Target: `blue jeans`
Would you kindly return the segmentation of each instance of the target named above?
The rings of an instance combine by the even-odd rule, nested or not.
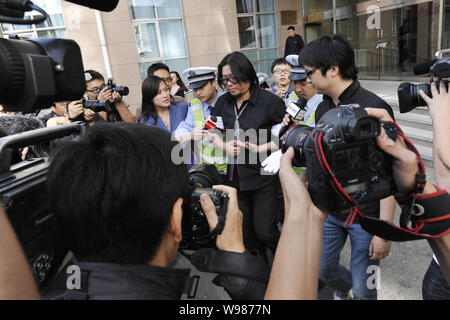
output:
[[[345,221],[338,219],[330,213],[323,226],[322,243],[322,250],[320,268],[320,278],[328,283],[334,289],[342,292],[346,292],[353,288],[354,299],[373,300],[377,300],[377,288],[369,289],[367,283],[368,279],[374,272],[367,272],[370,265],[378,265],[379,262],[369,258],[369,249],[372,238],[372,235],[363,230],[359,224],[355,223],[351,226],[344,227]],[[346,269],[343,265],[339,264],[340,254],[345,244],[348,235],[350,236],[351,246],[351,259],[350,264],[351,270]]]
[[[450,300],[450,287],[440,269],[439,265],[438,265],[433,258],[429,267],[424,277],[422,285],[422,292],[424,300]]]

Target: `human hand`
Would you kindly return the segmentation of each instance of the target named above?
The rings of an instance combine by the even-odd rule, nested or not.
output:
[[[111,97],[108,101],[111,103],[117,103],[121,101],[122,100],[122,96],[118,93],[119,92],[113,91]]]
[[[203,130],[202,128],[195,128],[191,131],[190,136],[191,134],[191,140],[193,140],[198,141],[203,140],[207,133],[207,130]]]
[[[112,98],[112,92],[109,87],[105,85],[99,93],[97,97],[97,101],[98,100],[102,102],[106,101],[110,101]]]
[[[279,151],[274,152],[262,162],[261,166],[263,167],[266,172],[270,173],[275,174],[279,171],[280,167],[281,160],[282,154],[282,150],[277,150]]]
[[[49,127],[61,125],[71,123],[69,119],[65,117],[53,117],[48,120],[46,126]]]
[[[230,155],[234,157],[238,156],[240,154],[241,146],[239,142],[235,140],[234,140],[227,143],[226,142],[225,148],[225,152]]]
[[[84,111],[84,117],[87,122],[92,122],[95,118],[95,112],[93,110],[85,108]]]
[[[393,174],[397,189],[398,196],[406,195],[414,191],[416,184],[416,174],[418,170],[418,161],[415,153],[408,149],[402,137],[398,136],[395,142],[387,136],[386,132],[383,127],[380,134],[376,139],[376,141],[381,150],[389,154],[393,157]],[[368,114],[376,117],[382,121],[393,121],[391,117],[386,110],[377,108],[365,108]],[[434,187],[427,182],[426,188],[429,190]]]
[[[427,104],[429,108],[429,112],[432,119],[434,121],[441,119],[447,123],[450,119],[450,91],[448,91],[445,85],[446,81],[441,81],[440,84],[439,93],[435,84],[433,81],[430,86],[431,88],[432,97],[427,96],[421,89],[419,93],[422,98]]]
[[[381,260],[387,256],[389,255],[391,247],[391,242],[390,241],[386,241],[379,237],[375,236],[373,236],[371,243],[369,247],[369,255],[371,260]]]
[[[276,87],[275,91],[276,95],[280,97],[281,99],[285,100],[287,91],[288,90],[282,87]]]
[[[242,213],[238,206],[237,193],[236,189],[228,186],[219,185],[212,187],[226,194],[229,198],[225,223],[224,228],[221,234],[217,236],[216,244],[218,249],[222,250],[242,253],[246,250],[243,241],[243,220]],[[210,197],[205,194],[200,195],[201,205],[206,217],[211,231],[215,228],[218,222],[218,217],[213,203]]]
[[[77,117],[83,113],[83,106],[80,100],[75,100],[77,101],[72,101],[68,106],[68,115],[70,119],[76,118]]]
[[[289,125],[290,123],[290,121],[291,119],[289,114],[286,114],[284,117],[282,123],[284,127],[285,125],[285,127]]]
[[[259,153],[260,150],[258,145],[251,143],[247,141],[247,142],[244,143],[243,146],[244,147],[254,153]]]
[[[285,219],[289,218],[296,219],[300,218],[303,215],[307,214],[311,217],[319,219],[319,221],[323,223],[327,218],[327,214],[315,206],[311,199],[311,198],[307,189],[307,181],[305,172],[300,176],[292,169],[292,160],[294,156],[294,149],[290,146],[289,149],[282,155],[281,160],[279,175],[284,197],[285,209]]]

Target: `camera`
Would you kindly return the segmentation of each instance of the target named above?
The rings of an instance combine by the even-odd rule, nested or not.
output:
[[[88,100],[84,98],[82,100],[81,98],[81,103],[83,106],[83,108],[89,109],[95,112],[107,112],[109,108],[109,102],[105,101],[92,100]]]
[[[401,83],[397,91],[398,92],[399,108],[401,113],[407,113],[419,106],[427,106],[426,102],[420,97],[419,91],[423,90],[425,94],[431,97],[432,96],[430,83],[424,83],[416,85],[406,82]],[[436,61],[434,60],[423,64],[423,66],[419,65],[415,66],[414,71],[415,74],[419,74],[430,73],[434,77],[438,77],[442,79],[450,77],[450,58],[443,58]],[[440,85],[439,81],[434,82],[439,92]],[[447,89],[448,91],[448,82],[445,82]],[[432,64],[428,71],[427,65],[429,65]]]
[[[30,40],[8,39],[0,38],[0,104],[4,105],[4,111],[21,111],[26,114],[49,106],[55,101],[63,101],[80,99],[85,92],[86,86],[83,74],[83,66],[80,48],[74,40],[38,38]]]
[[[201,194],[205,194],[209,195],[216,209],[219,218],[218,227],[224,227],[219,225],[221,223],[225,224],[225,219],[227,208],[228,196],[220,191],[210,188],[214,185],[222,184],[222,177],[214,165],[204,164],[198,164],[191,168],[189,172],[189,187],[187,199],[185,199],[183,207],[183,214],[182,225],[183,239],[179,248],[189,250],[196,250],[205,247],[209,247],[216,248],[214,234],[212,234],[207,220],[205,215],[201,208],[200,199]]]
[[[122,96],[127,96],[129,93],[129,88],[125,86],[117,86],[113,81],[113,79],[108,79],[106,86],[109,87],[112,92],[116,92]]]
[[[280,139],[280,144],[284,153],[289,147],[294,147],[295,155],[293,161],[293,166],[307,167],[308,189],[315,206],[327,212],[336,212],[343,215],[348,215],[348,209],[357,203],[360,210],[368,209],[373,202],[387,197],[395,192],[395,186],[392,174],[392,157],[379,149],[375,140],[381,131],[381,122],[375,117],[369,116],[365,110],[358,105],[343,105],[338,108],[334,108],[326,112],[319,121],[315,128],[303,125],[297,125],[290,128]]]

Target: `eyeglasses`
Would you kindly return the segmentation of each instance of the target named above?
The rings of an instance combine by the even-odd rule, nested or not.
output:
[[[163,80],[166,84],[166,85],[170,86],[172,84],[173,80],[170,76],[166,78],[163,78]]]
[[[95,89],[87,90],[86,91],[90,93],[97,94],[103,89],[101,88],[93,88]]]
[[[283,74],[288,74],[292,71],[289,69],[277,69],[272,72],[275,74],[280,74],[285,73]]]
[[[319,68],[315,68],[313,69],[312,69],[308,71],[306,71],[306,74],[309,79],[311,79],[311,75]]]
[[[237,79],[233,76],[229,78],[222,77],[220,80],[220,83],[224,86],[226,86],[228,83],[229,82],[232,84],[237,84],[239,82],[238,79]]]

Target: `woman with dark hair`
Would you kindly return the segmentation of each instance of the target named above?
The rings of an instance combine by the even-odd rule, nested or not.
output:
[[[175,71],[171,71],[170,75],[172,79],[172,87],[171,94],[174,95],[180,96],[184,98],[185,94],[188,90],[184,84],[184,83],[180,77],[179,73]]]
[[[227,92],[218,99],[212,113],[223,126],[226,131],[226,141],[217,135],[210,135],[213,143],[228,154],[227,183],[238,189],[239,206],[244,215],[243,228],[246,247],[257,251],[265,257],[267,247],[274,253],[279,237],[279,231],[277,227],[278,199],[278,192],[275,176],[261,175],[261,163],[270,152],[278,149],[277,144],[272,141],[272,128],[280,124],[286,112],[283,100],[276,96],[261,89],[255,69],[249,59],[243,54],[239,52],[233,52],[224,57],[218,67],[219,84]]]
[[[188,111],[186,104],[182,103],[172,104],[170,98],[170,89],[163,79],[155,76],[150,76],[143,81],[142,88],[142,114],[139,121],[141,123],[156,126],[171,133],[175,131],[178,126],[186,117]]]

